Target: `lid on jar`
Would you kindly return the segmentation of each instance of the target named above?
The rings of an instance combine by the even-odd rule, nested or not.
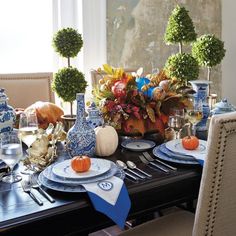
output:
[[[212,114],[220,114],[234,111],[236,110],[234,106],[232,104],[228,103],[227,99],[225,98],[223,99],[219,102],[215,104],[215,108],[212,110]]]
[[[0,102],[2,102],[8,100],[8,98],[6,94],[5,93],[5,89],[4,88],[0,88]]]

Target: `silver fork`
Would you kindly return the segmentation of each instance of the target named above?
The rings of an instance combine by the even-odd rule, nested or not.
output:
[[[31,191],[31,187],[30,183],[26,180],[22,180],[21,183],[23,191],[29,194],[29,195],[38,205],[42,206],[43,204],[43,202],[34,195]]]
[[[170,171],[165,168],[153,162],[148,161],[143,155],[139,155],[140,160],[145,164],[149,165],[149,164],[161,170],[166,173],[170,173],[168,172]]]
[[[165,166],[174,171],[178,170],[177,169],[177,168],[170,165],[157,159],[152,158],[150,154],[147,152],[143,152],[143,154],[147,160],[152,161],[150,162],[155,161],[163,165],[164,166]]]
[[[48,200],[52,203],[56,202],[55,201],[47,192],[43,190],[38,182],[37,176],[33,174],[34,175],[30,175],[30,179],[31,187],[37,190]]]

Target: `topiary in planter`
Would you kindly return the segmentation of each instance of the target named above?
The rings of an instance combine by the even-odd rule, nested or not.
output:
[[[190,55],[190,54],[183,53],[179,53],[169,57],[166,62],[164,69],[168,76],[172,78],[176,78],[179,82],[180,84],[185,85],[187,84],[189,80],[194,80],[198,78],[199,72],[199,66],[195,58]]]
[[[188,14],[188,11],[183,7],[179,7],[181,6],[177,5],[174,10],[173,10],[169,19],[164,37],[164,41],[168,44],[172,44],[179,43],[179,52],[182,53],[182,44],[184,43],[188,43],[196,40],[197,35],[195,32],[194,26],[192,20]]]
[[[203,35],[196,40],[197,41],[193,43],[192,48],[192,54],[193,56],[197,61],[200,66],[207,67],[208,69],[208,75],[207,77],[209,81],[210,79],[210,75],[211,69],[214,65],[215,66],[221,62],[225,55],[226,50],[224,48],[224,43],[219,39],[213,35],[208,34],[204,35]]]
[[[52,89],[56,92],[59,97],[63,99],[63,101],[68,102],[70,102],[71,106],[71,117],[73,116],[72,105],[73,102],[76,98],[76,93],[84,93],[87,86],[87,83],[85,79],[84,74],[79,71],[75,68],[71,67],[66,67],[61,69],[54,75],[54,79],[52,83]]]
[[[63,57],[67,58],[68,60],[68,66],[70,66],[70,57],[72,58],[77,56],[81,49],[83,45],[83,42],[81,34],[77,32],[78,31],[72,28],[63,28],[56,33],[53,38],[53,46],[56,52],[57,52]]]

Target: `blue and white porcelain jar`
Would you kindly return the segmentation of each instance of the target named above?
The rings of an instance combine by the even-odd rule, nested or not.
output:
[[[210,112],[210,110],[208,102],[208,87],[211,82],[207,80],[195,80],[190,82],[193,88],[196,92],[193,96],[194,96],[194,102],[197,103],[202,103],[203,114],[203,118],[202,119],[196,126],[196,130],[199,131],[203,131],[207,130],[207,120],[209,116]]]
[[[67,136],[68,141],[67,148],[71,156],[84,155],[93,156],[95,151],[96,138],[94,130],[89,126],[86,120],[85,115],[85,111],[84,94],[82,93],[78,93],[76,94],[77,106],[77,114],[76,121],[73,127],[68,131]]]
[[[7,102],[8,98],[5,93],[5,90],[2,88],[0,88],[0,133],[7,132],[11,131],[13,129],[13,125],[15,121],[16,117],[16,115],[14,109],[10,106],[9,106]]]
[[[87,121],[88,123],[93,129],[99,126],[103,125],[104,121],[102,117],[101,113],[97,107],[96,106],[94,102],[92,102],[90,106],[89,106],[87,110],[88,114]]]

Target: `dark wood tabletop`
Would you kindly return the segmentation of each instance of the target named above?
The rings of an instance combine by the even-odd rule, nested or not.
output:
[[[73,235],[72,232],[77,232],[77,235],[84,235],[107,226],[114,224],[111,220],[104,215],[95,211],[86,193],[65,193],[46,189],[48,193],[56,199],[55,203],[51,203],[40,195],[35,189],[34,193],[44,202],[43,206],[37,205],[22,189],[20,183],[16,183],[11,186],[2,182],[0,184],[0,235],[30,235],[34,233],[34,235]],[[130,160],[136,163],[138,167],[148,172],[154,176],[150,179],[142,180],[135,182],[125,178],[125,183],[129,193],[132,204],[128,219],[135,219],[164,208],[177,205],[191,201],[197,198],[201,176],[201,167],[198,165],[182,165],[171,163],[170,164],[177,167],[177,171],[171,171],[167,174],[157,169],[149,167],[142,163],[138,157],[140,153],[127,150],[119,147],[116,152],[111,156],[105,158],[114,161],[118,159],[125,161]],[[59,145],[60,153],[66,154],[61,145]],[[148,152],[154,157],[151,151]]]

